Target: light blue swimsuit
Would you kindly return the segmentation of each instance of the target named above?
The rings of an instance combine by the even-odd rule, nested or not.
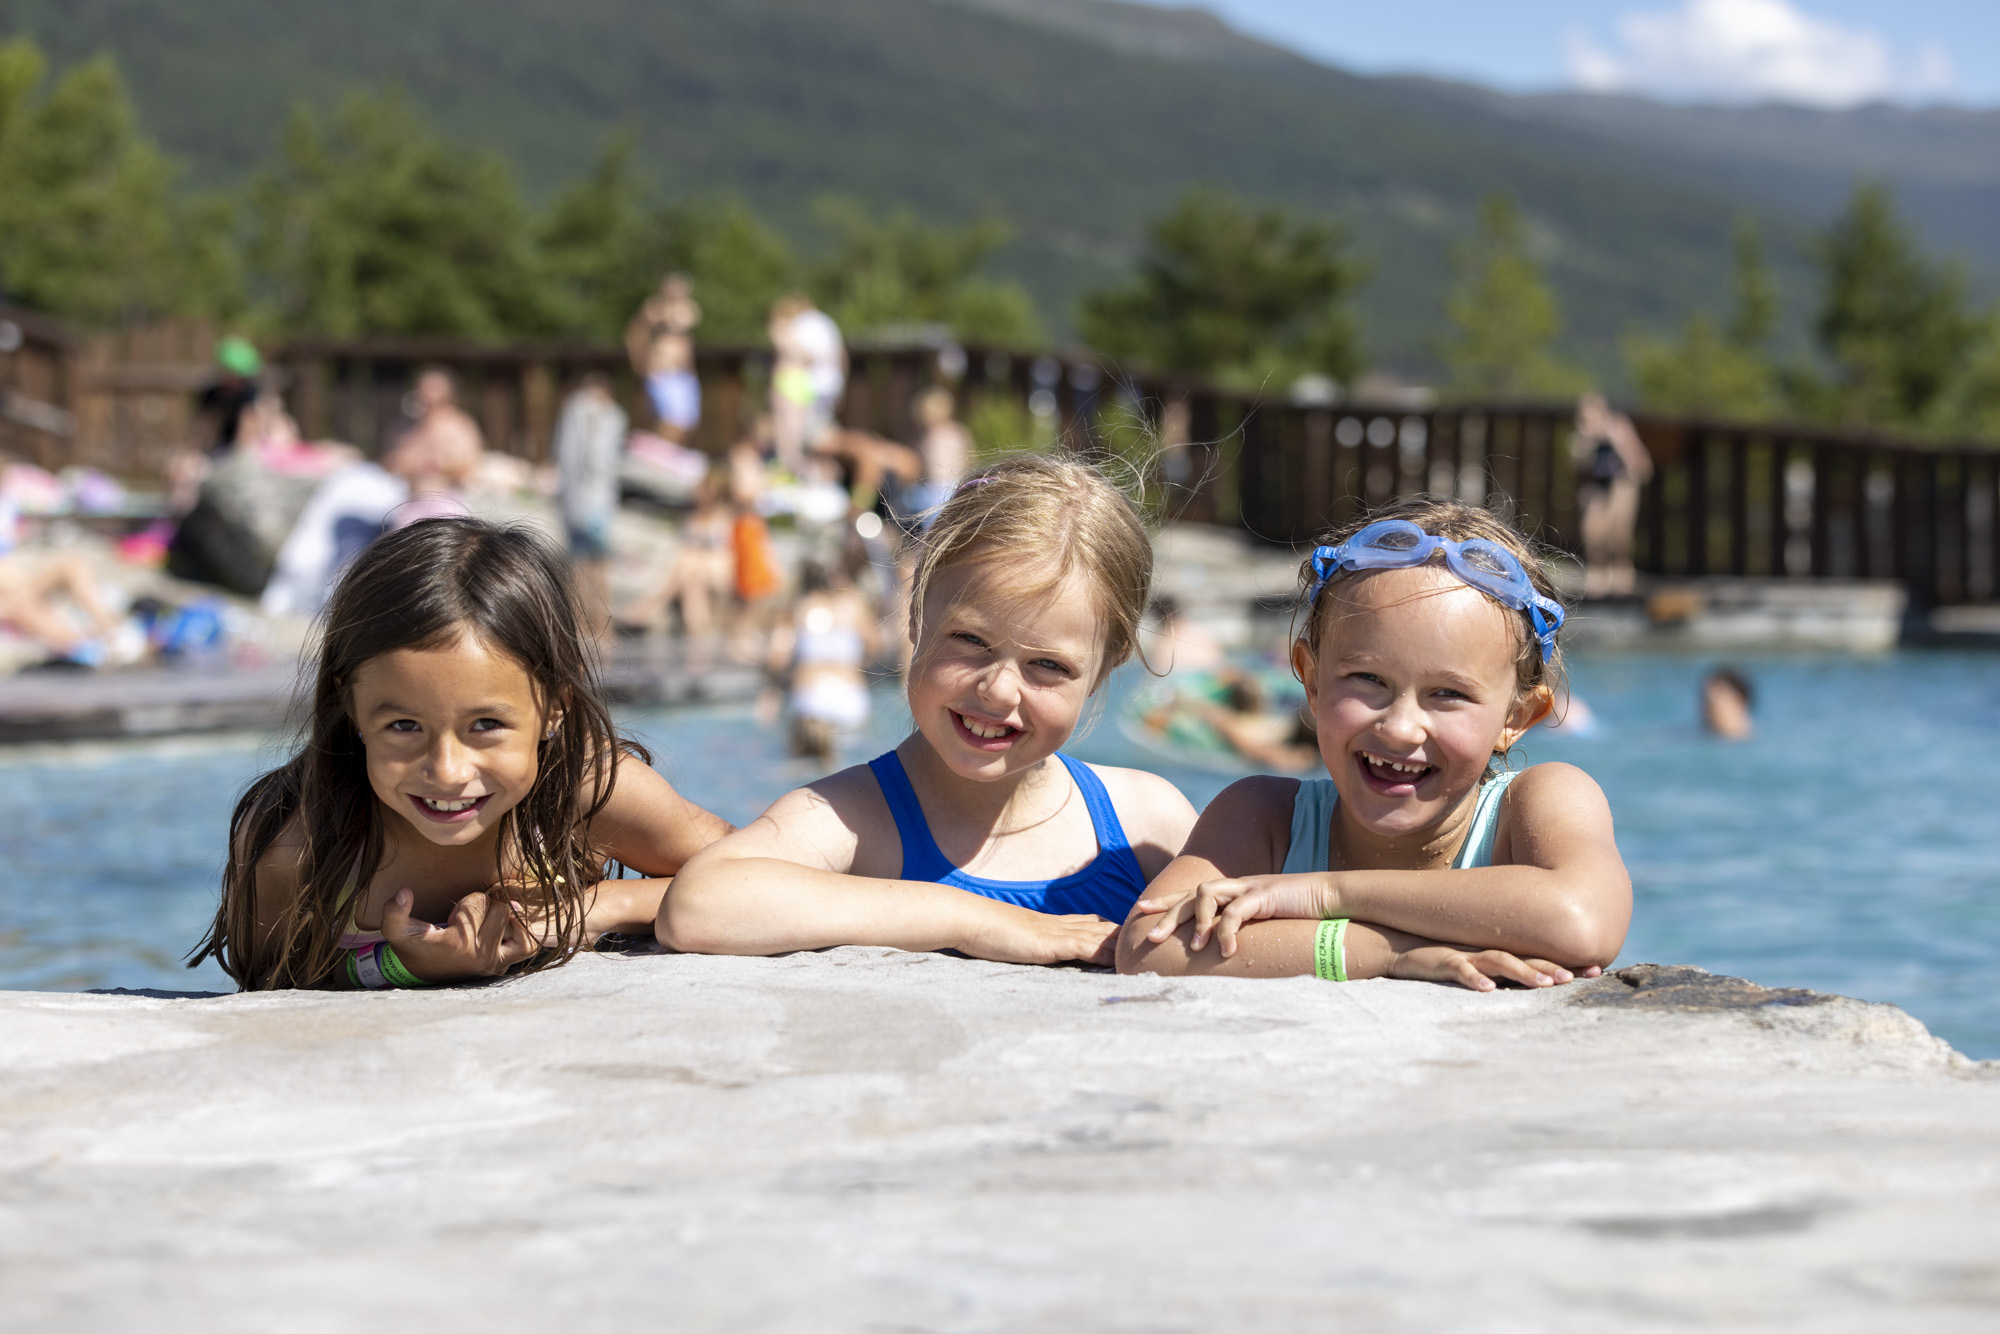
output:
[[[1290,846],[1282,869],[1283,874],[1327,871],[1331,825],[1338,793],[1331,778],[1301,780],[1295,800]],[[1483,784],[1478,794],[1468,837],[1452,863],[1452,870],[1490,867],[1503,795],[1516,774],[1506,770]]]

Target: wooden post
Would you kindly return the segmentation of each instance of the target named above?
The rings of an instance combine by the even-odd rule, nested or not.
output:
[[[1708,536],[1709,528],[1709,437],[1705,431],[1696,431],[1693,436],[1686,457],[1687,492],[1684,507],[1687,532],[1685,573],[1700,576],[1710,573]]]
[[[548,362],[539,360],[524,365],[520,374],[524,444],[524,456],[532,463],[539,464],[547,461],[551,456],[558,401],[558,389],[554,372]]]
[[[1315,408],[1304,413],[1304,467],[1298,488],[1302,501],[1305,529],[1316,531],[1330,523],[1335,504],[1333,421],[1329,412]]]
[[[1731,433],[1723,437],[1722,444],[1727,456],[1728,476],[1728,572],[1739,576],[1748,574],[1748,527],[1749,513],[1747,440],[1741,434]]]

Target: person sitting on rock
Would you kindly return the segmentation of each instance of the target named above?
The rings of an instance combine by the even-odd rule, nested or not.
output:
[[[1537,988],[1601,973],[1621,949],[1631,913],[1631,890],[1602,791],[1581,769],[1556,762],[1512,772],[1504,765],[1508,750],[1551,710],[1561,671],[1555,636],[1564,616],[1547,570],[1518,532],[1485,510],[1448,501],[1412,500],[1392,505],[1332,535],[1309,556],[1302,571],[1301,637],[1293,646],[1293,666],[1305,688],[1328,778],[1252,777],[1234,784],[1211,802],[1179,857],[1152,884],[1125,924],[1117,953],[1121,972],[1310,975],[1336,980],[1387,976],[1457,983],[1482,992],[1506,981]]]
[[[374,541],[348,567],[329,602],[312,676],[310,735],[292,760],[254,780],[232,814],[221,906],[189,966],[211,957],[244,989],[422,987],[560,964],[607,932],[651,929],[665,883],[695,851],[728,831],[728,824],[680,796],[613,727],[564,555],[533,529],[445,518],[420,521]],[[612,860],[654,879],[604,878]]]

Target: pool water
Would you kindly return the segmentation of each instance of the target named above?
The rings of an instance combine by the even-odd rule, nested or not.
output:
[[[1778,986],[1804,986],[1899,1004],[1969,1055],[2000,1058],[2000,818],[2000,661],[1986,655],[1902,652],[1877,658],[1783,656],[1742,661],[1757,685],[1757,736],[1737,745],[1706,738],[1694,724],[1695,685],[1707,662],[1685,657],[1601,657],[1572,663],[1575,690],[1597,714],[1589,735],[1530,734],[1527,758],[1579,763],[1606,788],[1636,892],[1636,916],[1621,962],[1684,962]],[[0,989],[116,987],[225,990],[229,982],[212,963],[189,972],[179,962],[210,920],[229,809],[245,781],[279,757],[270,739],[234,738],[68,746],[0,753]],[[623,723],[655,750],[659,767],[691,797],[739,823],[817,771],[785,754],[781,735],[757,726],[747,708],[629,713]],[[1200,806],[1230,780],[1224,773],[1167,767],[1132,745],[1107,718],[1071,749],[1089,760],[1159,767]],[[894,743],[908,727],[898,696],[884,691],[870,735],[847,758],[861,760]]]

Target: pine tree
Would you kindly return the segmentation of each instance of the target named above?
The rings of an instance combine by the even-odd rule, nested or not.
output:
[[[1676,342],[1638,334],[1626,341],[1626,360],[1642,403],[1655,410],[1715,419],[1762,420],[1782,411],[1777,376],[1767,348],[1777,318],[1777,297],[1754,223],[1746,219],[1738,223],[1734,239],[1735,262],[1734,309],[1721,329],[1704,312],[1690,316]]]
[[[176,199],[171,190],[176,167],[140,132],[122,81],[109,58],[94,59],[69,71],[41,96],[47,65],[33,41],[23,38],[0,44],[0,288],[10,298],[93,326],[169,315],[229,314],[239,302],[240,284],[232,247],[233,211],[217,198]]]
[[[1519,210],[1510,197],[1497,193],[1481,203],[1476,236],[1455,253],[1455,283],[1447,298],[1448,331],[1439,350],[1449,372],[1452,391],[1463,397],[1496,398],[1569,395],[1585,387],[1585,376],[1560,361],[1551,350],[1562,325],[1558,303],[1529,252],[1526,231]]]
[[[1957,270],[1926,259],[1895,214],[1890,194],[1877,184],[1862,184],[1817,247],[1824,287],[1814,332],[1832,367],[1831,413],[1848,425],[1910,425],[1924,421],[1963,365],[1980,331],[1966,312],[1962,277]]]
[[[1295,220],[1281,208],[1254,209],[1218,190],[1197,188],[1151,225],[1138,272],[1128,283],[1086,296],[1078,320],[1085,338],[1100,351],[1154,371],[1184,372],[1251,387],[1314,373],[1345,381],[1360,367],[1359,339],[1349,304],[1364,271],[1350,256],[1346,234],[1330,223]]]

